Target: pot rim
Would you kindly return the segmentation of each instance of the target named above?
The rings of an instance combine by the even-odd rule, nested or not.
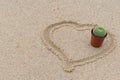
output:
[[[102,37],[101,37],[94,35],[93,30],[93,28],[91,31],[92,35],[98,38],[105,38],[107,36],[107,32],[106,31],[106,35]]]

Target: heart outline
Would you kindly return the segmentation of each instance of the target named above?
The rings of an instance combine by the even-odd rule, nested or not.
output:
[[[58,56],[59,59],[63,61],[62,62],[66,63],[65,64],[63,68],[64,70],[68,72],[72,72],[75,68],[77,66],[79,66],[87,64],[95,61],[102,58],[107,55],[107,54],[112,52],[115,47],[115,39],[113,34],[107,31],[108,33],[109,36],[110,34],[111,42],[110,44],[111,46],[107,48],[99,53],[98,53],[95,55],[88,57],[86,57],[82,59],[76,60],[72,60],[67,57],[67,55],[65,55],[65,53],[58,47],[60,46],[55,45],[51,38],[52,34],[55,31],[60,28],[62,27],[58,25],[60,25],[64,24],[70,26],[68,25],[72,25],[71,24],[75,26],[73,28],[76,30],[80,30],[78,31],[83,30],[90,30],[90,29],[95,27],[96,26],[98,25],[96,24],[82,24],[80,25],[79,23],[71,21],[60,21],[62,22],[55,23],[50,25],[45,29],[43,33],[42,40],[48,50],[49,50],[54,54],[57,56]],[[86,26],[89,28],[81,29],[79,28],[84,28]]]

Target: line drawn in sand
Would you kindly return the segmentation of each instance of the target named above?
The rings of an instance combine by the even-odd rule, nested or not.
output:
[[[63,22],[59,22],[54,24],[49,25],[44,31],[42,35],[42,40],[48,50],[49,50],[55,55],[64,63],[63,67],[64,71],[68,72],[72,72],[75,68],[75,67],[84,65],[90,63],[91,63],[97,60],[102,58],[110,53],[114,50],[115,46],[115,38],[113,34],[107,31],[108,33],[108,35],[110,38],[111,39],[109,44],[110,46],[104,49],[100,52],[94,55],[90,56],[77,60],[73,60],[68,57],[60,47],[56,45],[52,39],[52,37],[54,33],[54,30],[55,32],[58,28],[59,29],[65,25],[71,27],[73,27],[75,30],[80,31],[90,30],[96,26],[98,25],[96,24],[80,24],[76,22],[68,21],[61,21]],[[62,25],[63,25],[63,26],[59,26]]]

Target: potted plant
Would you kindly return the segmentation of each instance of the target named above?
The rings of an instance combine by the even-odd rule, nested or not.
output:
[[[101,46],[104,40],[107,35],[107,33],[104,28],[98,26],[94,28],[91,30],[91,44],[93,47],[97,47],[96,48]]]

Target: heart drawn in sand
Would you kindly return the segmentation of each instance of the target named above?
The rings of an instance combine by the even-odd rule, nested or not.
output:
[[[87,31],[91,32],[91,29],[97,25],[89,24],[79,24],[75,22],[69,21],[63,21],[58,23],[52,24],[45,29],[42,36],[42,39],[47,49],[48,49],[61,60],[64,64],[63,69],[68,72],[69,72],[73,71],[76,66],[81,66],[95,61],[102,58],[103,57],[109,53],[111,53],[111,51],[115,48],[115,44],[114,46],[115,42],[114,35],[108,32],[108,41],[105,42],[109,44],[105,44],[108,46],[103,46],[103,48],[97,49],[99,51],[95,51],[98,52],[94,54],[90,53],[88,54],[92,54],[87,56],[86,56],[82,58],[81,57],[77,59],[74,59],[70,58],[68,54],[66,54],[65,50],[64,52],[62,48],[57,45],[53,38],[53,34],[55,34],[55,31],[60,30],[58,29],[68,26],[66,27],[70,27],[74,29],[79,32],[82,31],[83,34],[85,32],[83,31],[89,30]],[[92,46],[88,45],[90,46],[86,46],[87,48],[91,48],[91,49],[95,50]],[[82,53],[78,53],[80,54],[84,54],[84,50]],[[86,40],[88,39],[86,38],[85,38]]]

